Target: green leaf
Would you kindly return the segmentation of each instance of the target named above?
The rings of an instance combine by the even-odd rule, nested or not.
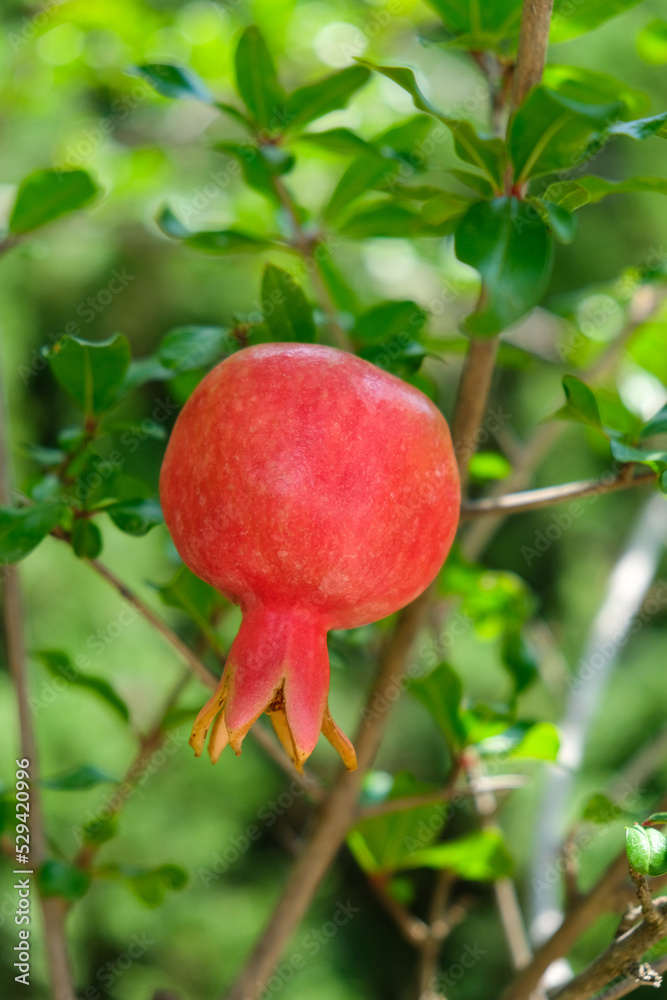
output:
[[[622,102],[624,106],[623,116],[632,118],[644,115],[650,106],[650,99],[647,94],[629,87],[626,83],[611,75],[594,71],[583,67],[560,65],[547,65],[543,74],[543,83],[548,89],[585,104],[601,104],[618,101]]]
[[[626,828],[626,852],[631,866],[640,874],[647,876],[661,876],[667,873],[667,837],[655,828],[636,825]]]
[[[453,215],[437,225],[431,225],[420,212],[415,212],[403,205],[387,201],[375,207],[362,210],[348,218],[341,224],[337,226],[339,232],[349,238],[395,238],[438,237],[452,233],[463,212]]]
[[[59,896],[70,902],[74,902],[83,897],[89,888],[92,880],[90,875],[74,865],[54,859],[49,859],[44,864],[38,874],[38,883],[40,892],[44,897]]]
[[[350,163],[337,184],[323,213],[325,219],[330,220],[334,219],[347,209],[354,200],[372,188],[382,185],[391,177],[397,173],[400,165],[396,160],[386,158],[377,153],[372,153],[357,158]]]
[[[491,181],[495,190],[502,190],[507,155],[504,143],[500,139],[480,136],[468,121],[441,114],[432,106],[419,89],[413,71],[404,67],[381,66],[358,58],[358,62],[388,77],[409,93],[418,109],[436,117],[448,127],[454,136],[456,152],[461,159],[478,167]]]
[[[520,628],[508,628],[501,643],[501,657],[503,664],[513,678],[516,695],[522,693],[536,678],[538,674],[538,665],[533,651],[526,641]]]
[[[551,23],[550,38],[551,43],[559,43],[577,37],[598,27],[614,17],[635,6],[640,0],[578,0],[576,6],[568,7],[563,6],[562,14],[556,7]]]
[[[460,260],[476,269],[482,277],[482,292],[477,308],[465,321],[466,328],[477,336],[493,336],[519,319],[539,303],[546,289],[551,270],[553,255],[553,243],[544,223],[532,207],[516,199],[502,197],[489,202],[478,202],[471,207],[458,225],[455,235],[456,253]]]
[[[652,813],[645,822],[647,823],[667,824],[667,812],[663,811],[663,812]]]
[[[157,354],[160,364],[170,371],[172,375],[195,369],[206,367],[221,360],[228,351],[229,346],[229,333],[226,328],[210,326],[185,326],[176,328],[167,333],[160,343]]]
[[[513,871],[513,862],[501,833],[494,830],[487,830],[471,834],[415,852],[412,857],[403,859],[400,868],[417,868],[424,867],[450,870],[460,877],[471,881],[490,881],[511,875]]]
[[[235,65],[237,88],[240,95],[258,125],[276,131],[286,124],[285,108],[286,100],[285,95],[280,85],[272,58],[264,38],[257,26],[251,24],[242,34],[235,53]]]
[[[556,202],[562,207],[572,212],[585,204],[595,204],[607,196],[613,194],[644,192],[667,194],[667,178],[655,177],[637,177],[622,181],[610,181],[593,175],[581,177],[576,180],[556,182],[548,187],[544,197]]]
[[[52,346],[43,350],[54,376],[75,402],[88,416],[97,415],[110,408],[118,401],[131,358],[131,349],[128,339],[119,333],[105,341],[92,342],[71,336],[62,337]]]
[[[562,383],[567,402],[565,407],[561,408],[553,417],[560,419],[573,420],[577,422],[586,424],[604,433],[597,401],[594,392],[576,376],[564,376]]]
[[[308,123],[333,111],[346,107],[352,96],[369,80],[370,70],[361,66],[350,66],[308,85],[302,87],[291,93],[287,99],[287,130],[301,129]]]
[[[103,783],[117,783],[117,780],[111,777],[92,766],[84,765],[64,774],[47,779],[42,779],[40,783],[46,789],[63,791],[82,790],[87,790]]]
[[[188,876],[184,869],[179,866],[171,864],[164,864],[152,869],[148,869],[126,865],[108,865],[99,872],[108,877],[123,880],[137,898],[147,906],[156,907],[162,903],[167,892],[182,889],[187,884]]]
[[[98,193],[98,189],[88,174],[82,170],[75,170],[62,172],[54,169],[47,169],[34,172],[24,179],[19,187],[9,221],[9,229],[12,234],[19,235],[32,231],[64,215],[81,208],[90,203]]]
[[[491,51],[506,55],[515,51],[518,40],[521,15],[521,0],[495,0],[483,3],[454,0],[428,0],[429,5],[439,14],[446,30],[442,40],[446,44],[476,52]]]
[[[457,169],[450,169],[449,173],[466,186],[478,194],[483,198],[490,199],[494,193],[494,188],[487,178],[483,175],[468,171]]]
[[[259,252],[272,245],[269,241],[240,231],[230,230],[191,232],[180,222],[167,205],[160,212],[156,219],[158,226],[165,235],[182,241],[189,246],[204,252],[220,255]]]
[[[438,225],[444,222],[461,217],[470,206],[470,200],[465,200],[455,195],[443,192],[425,202],[422,209],[422,214],[425,221],[431,225]]]
[[[89,821],[82,829],[82,834],[83,844],[100,845],[109,841],[116,835],[118,827],[118,817],[117,813],[111,813],[110,815]]]
[[[430,115],[419,114],[411,117],[387,129],[373,137],[372,141],[375,147],[384,155],[396,155],[401,158],[410,160],[410,167],[414,170],[425,170],[425,162],[419,162],[414,156],[415,151],[420,149],[433,127],[433,119]]]
[[[540,201],[539,204],[543,210],[548,227],[559,241],[566,245],[572,243],[577,233],[578,227],[578,221],[576,217],[563,207],[548,201]]]
[[[460,715],[460,707],[462,695],[462,686],[460,678],[449,664],[443,662],[432,671],[427,677],[413,680],[409,690],[430,712],[443,732],[450,748],[457,751],[464,744],[466,734]]]
[[[35,652],[35,656],[44,666],[50,674],[60,680],[64,680],[73,686],[83,688],[92,692],[105,701],[118,713],[124,722],[129,722],[129,710],[125,702],[107,681],[102,678],[82,673],[80,669],[74,665],[65,653],[55,650],[41,650]]]
[[[289,341],[312,343],[316,338],[316,331],[313,319],[313,311],[300,287],[290,273],[272,265],[267,265],[264,271],[261,288],[262,307],[264,318],[272,339],[282,342]]]
[[[627,813],[611,800],[608,796],[601,794],[595,794],[587,801],[582,812],[582,820],[598,824],[605,825],[612,821],[625,817]]]
[[[348,836],[348,846],[363,869],[369,873],[390,872],[406,865],[415,852],[432,843],[445,825],[447,807],[445,803],[436,803],[432,805],[419,805],[413,808],[397,810],[363,820],[355,826]],[[417,781],[411,774],[404,772],[392,776],[383,772],[370,772],[365,779],[361,800],[364,805],[371,805],[437,791],[438,786]]]
[[[639,140],[651,138],[657,135],[663,138],[667,137],[667,111],[657,115],[636,120],[616,122],[609,127],[609,135],[624,135]]]
[[[64,504],[57,502],[44,502],[23,508],[7,507],[0,507],[0,564],[9,564],[18,562],[30,553],[59,523],[67,509]]]
[[[158,93],[167,98],[184,99],[194,99],[209,104],[215,104],[215,99],[206,85],[192,69],[170,64],[146,64],[137,67],[138,73],[151,84]]]
[[[659,18],[651,21],[640,33],[637,39],[637,47],[639,54],[644,61],[652,65],[662,65],[667,62],[667,21]]]
[[[277,146],[268,145],[264,147],[260,147],[247,143],[226,141],[215,143],[212,148],[220,152],[226,153],[235,157],[241,165],[246,183],[252,188],[269,197],[279,204],[279,199],[275,189],[274,178],[289,172],[294,167],[295,158],[291,153]]]
[[[503,480],[511,473],[512,467],[510,463],[503,455],[498,452],[483,451],[475,453],[471,458],[468,464],[468,470],[472,481],[480,483],[492,480]]]
[[[336,128],[330,130],[300,134],[297,138],[299,142],[306,142],[320,147],[331,152],[356,155],[370,153],[374,151],[372,146],[365,140],[349,129],[345,128]]]
[[[162,524],[164,520],[160,504],[157,498],[140,498],[138,499],[127,500],[105,506],[105,511],[120,530],[127,534],[140,537],[146,535],[153,527]]]
[[[531,726],[519,744],[511,753],[512,758],[528,758],[553,761],[557,759],[560,747],[560,739],[556,728],[550,723],[542,722]]]
[[[199,578],[185,566],[181,566],[172,579],[166,584],[157,588],[162,602],[166,605],[186,613],[198,626],[217,649],[221,646],[221,640],[210,626],[209,622],[216,611],[228,606],[226,601],[219,592]]]
[[[659,411],[644,424],[639,434],[639,438],[644,439],[659,434],[667,434],[667,405],[662,407]]]
[[[79,558],[94,559],[98,557],[102,550],[103,544],[101,533],[97,525],[88,519],[78,517],[75,521],[71,536],[72,546],[75,553]]]
[[[515,167],[516,183],[520,183],[530,178],[561,170],[574,168],[590,157],[594,147],[597,152],[610,124],[618,115],[623,106],[620,101],[598,104],[582,103],[541,85],[532,90],[512,119],[508,134],[508,145],[510,157]]]
[[[619,462],[628,463],[636,462],[645,463],[653,466],[654,462],[660,465],[667,463],[667,451],[659,449],[650,451],[646,451],[641,449],[626,445],[620,441],[612,440],[610,444],[612,456]]]
[[[411,339],[418,337],[425,327],[428,317],[426,311],[412,300],[403,300],[382,303],[366,311],[357,321],[351,335],[356,340],[364,344],[381,344],[405,335]]]

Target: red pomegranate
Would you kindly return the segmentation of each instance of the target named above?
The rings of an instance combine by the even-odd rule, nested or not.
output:
[[[214,763],[228,741],[238,755],[246,733],[262,712],[268,712],[277,734],[299,771],[323,732],[351,770],[357,765],[353,746],[333,722],[328,707],[329,669],[326,634],[329,629],[348,629],[378,620],[411,602],[434,579],[451,545],[459,515],[459,481],[449,430],[441,413],[419,390],[367,362],[335,348],[297,344],[267,344],[244,349],[225,360],[204,378],[178,416],[161,470],[160,490],[165,519],[183,561],[198,575],[241,607],[244,616],[217,690],[197,716],[190,741],[198,756],[213,722],[209,751]]]

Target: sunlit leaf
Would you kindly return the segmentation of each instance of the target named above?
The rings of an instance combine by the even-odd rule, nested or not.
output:
[[[90,203],[98,193],[98,189],[88,174],[82,170],[60,171],[54,169],[38,170],[25,178],[19,187],[9,221],[10,232],[15,235],[20,235],[40,227],[64,215],[81,208]]]

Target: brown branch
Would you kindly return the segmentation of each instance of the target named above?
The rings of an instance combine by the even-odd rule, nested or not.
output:
[[[368,881],[376,896],[395,922],[401,934],[406,942],[415,947],[419,947],[430,938],[430,928],[424,921],[414,915],[390,895],[386,888],[385,879],[380,876],[369,876]]]
[[[512,111],[520,106],[531,89],[540,83],[545,65],[551,16],[553,7],[553,0],[524,0],[516,66],[513,79],[511,105]]]
[[[30,819],[28,824],[30,833],[30,867],[33,872],[38,872],[48,856],[47,839],[39,781],[39,761],[33,720],[29,699],[24,628],[24,611],[18,568],[14,565],[3,566],[2,577],[3,616],[7,662],[15,686],[20,734],[21,757],[29,761],[30,787]],[[53,1000],[72,1000],[74,990],[68,953],[65,924],[67,902],[60,896],[44,896],[40,895],[47,964]],[[6,413],[2,372],[0,369],[0,504],[7,505],[11,502],[11,480]]]
[[[461,495],[465,497],[468,478],[468,462],[477,449],[478,443],[478,435],[484,419],[499,343],[498,338],[479,339],[472,337],[470,341],[459,384],[452,429],[452,434],[461,485]]]
[[[620,974],[627,974],[636,969],[636,978],[640,978],[640,960],[647,951],[667,934],[667,901],[652,905],[656,915],[650,920],[646,917],[643,921],[613,941],[602,955],[586,969],[563,987],[551,994],[552,1000],[587,1000],[603,988]],[[649,982],[650,970],[645,973]]]
[[[507,515],[543,508],[574,499],[584,499],[648,484],[656,482],[656,474],[651,470],[642,472],[630,477],[624,471],[610,479],[592,479],[569,483],[516,493],[468,501],[461,506],[461,521],[498,514]]]
[[[647,984],[633,977],[620,982],[615,986],[604,991],[603,1000],[619,1000],[641,987]],[[659,960],[651,962],[651,967],[656,973],[660,974],[667,971],[667,955]]]
[[[280,177],[273,177],[273,183],[274,189],[286,214],[289,218],[294,233],[295,245],[304,260],[312,259],[315,266],[309,271],[310,278],[321,309],[325,316],[337,347],[343,350],[350,350],[350,342],[347,334],[339,322],[336,308],[321,273],[315,251],[318,243],[308,238],[302,227],[295,204],[287,188]]]

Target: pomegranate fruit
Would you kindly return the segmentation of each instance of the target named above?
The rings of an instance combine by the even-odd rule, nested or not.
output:
[[[300,771],[322,731],[351,769],[357,765],[353,745],[334,723],[328,709],[329,668],[326,634],[329,629],[349,629],[385,617],[417,597],[435,577],[451,545],[459,515],[459,480],[449,430],[441,413],[419,390],[367,362],[337,349],[301,344],[265,344],[244,349],[219,364],[200,382],[176,421],[161,470],[160,491],[165,519],[183,561],[198,575],[241,607],[244,616],[217,690],[196,718],[190,742],[199,756],[212,724],[209,752],[214,762],[228,742],[238,755],[244,736],[261,713],[267,711],[281,742]]]

